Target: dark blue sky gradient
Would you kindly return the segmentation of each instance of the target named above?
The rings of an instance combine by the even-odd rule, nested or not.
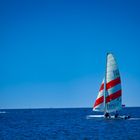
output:
[[[140,34],[140,1],[116,0],[114,1],[110,0],[106,1],[92,0],[72,0],[59,0],[38,0],[4,1],[0,0],[0,5],[0,75],[0,108],[16,108],[49,107],[91,107],[97,95],[98,89],[104,75],[105,67],[105,57],[107,52],[110,51],[114,53],[118,62],[122,78],[123,92],[123,102],[129,106],[139,106],[140,90]]]

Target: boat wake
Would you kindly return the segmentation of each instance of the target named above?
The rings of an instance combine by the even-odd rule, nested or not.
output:
[[[0,111],[0,114],[2,114],[6,113],[6,111]]]
[[[140,120],[140,118],[131,118],[128,120]]]

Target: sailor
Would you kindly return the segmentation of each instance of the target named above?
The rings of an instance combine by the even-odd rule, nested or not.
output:
[[[116,118],[118,118],[119,114],[117,110],[114,116]]]
[[[104,116],[106,117],[104,118],[110,118],[110,115],[107,111]]]
[[[129,119],[130,118],[129,114],[127,117],[126,115],[124,119]]]

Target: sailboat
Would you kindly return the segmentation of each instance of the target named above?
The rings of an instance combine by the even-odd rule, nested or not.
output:
[[[107,114],[115,113],[122,109],[122,95],[121,80],[119,70],[115,59],[112,53],[107,53],[106,62],[105,76],[104,77],[101,85],[99,91],[98,95],[96,99],[93,107],[93,111],[105,112],[104,113],[104,115],[101,115],[105,117],[106,113]],[[129,116],[117,116],[117,118],[125,119],[129,118]],[[113,116],[109,116],[109,118],[116,118],[115,115]],[[96,114],[95,116],[97,116]]]

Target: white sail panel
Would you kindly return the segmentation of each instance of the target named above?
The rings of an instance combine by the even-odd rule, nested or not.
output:
[[[107,56],[107,62],[106,77],[106,111],[109,112],[113,112],[121,109],[122,108],[121,101],[121,83],[120,76],[116,61],[114,57],[110,52]]]
[[[93,107],[94,112],[95,111],[100,111],[100,112],[104,111],[104,80],[103,80],[99,90],[99,92]]]

